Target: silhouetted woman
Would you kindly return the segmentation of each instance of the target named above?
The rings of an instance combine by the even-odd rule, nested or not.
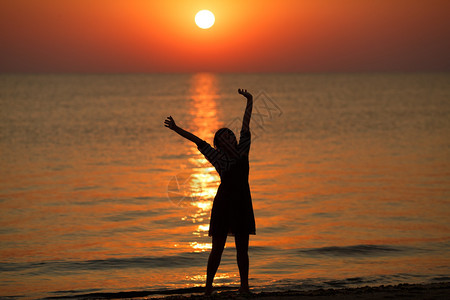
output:
[[[183,137],[195,143],[198,149],[215,168],[220,176],[221,182],[214,200],[211,214],[209,234],[212,238],[212,249],[208,261],[206,287],[205,294],[209,296],[212,292],[212,283],[220,262],[228,234],[234,236],[237,254],[237,262],[241,280],[240,293],[249,293],[248,277],[249,263],[248,252],[249,234],[255,234],[255,222],[248,179],[249,173],[249,161],[248,157],[251,141],[249,125],[251,117],[253,104],[253,96],[246,90],[239,89],[238,92],[246,98],[247,102],[240,134],[239,144],[234,134],[230,129],[226,128],[219,129],[216,133],[214,139],[214,148],[209,144],[191,133],[184,130],[176,125],[171,115],[165,121],[165,126],[173,130]]]

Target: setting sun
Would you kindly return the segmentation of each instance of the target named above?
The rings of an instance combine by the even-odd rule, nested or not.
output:
[[[199,27],[203,29],[207,29],[211,27],[214,24],[215,20],[214,14],[211,11],[207,10],[202,10],[198,12],[195,17],[195,22],[197,25]]]

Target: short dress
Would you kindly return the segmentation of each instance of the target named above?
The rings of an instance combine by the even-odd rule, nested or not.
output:
[[[220,176],[221,181],[214,199],[211,215],[209,231],[209,236],[240,235],[256,234],[256,229],[250,189],[248,180],[249,174],[249,152],[251,140],[251,135],[249,129],[240,133],[239,143],[237,148],[238,152],[237,157],[230,158],[225,153],[215,149],[205,141],[198,143],[198,149],[215,168]]]

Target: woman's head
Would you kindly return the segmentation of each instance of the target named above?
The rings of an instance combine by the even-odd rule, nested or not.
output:
[[[229,149],[229,150],[234,149],[232,150],[236,149],[237,145],[237,141],[236,137],[233,132],[233,131],[228,128],[220,128],[216,133],[214,139],[214,146],[216,149],[220,149],[224,150]]]

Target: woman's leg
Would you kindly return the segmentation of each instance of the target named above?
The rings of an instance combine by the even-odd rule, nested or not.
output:
[[[239,290],[242,293],[248,293],[249,291],[248,277],[249,269],[249,259],[248,254],[249,234],[237,234],[235,237],[235,242],[237,254],[237,262],[239,270],[241,282],[241,286]]]
[[[227,236],[212,236],[212,249],[209,256],[207,268],[207,274],[206,287],[205,294],[207,295],[211,294],[212,290],[212,286],[213,280],[220,263],[222,253],[226,242]]]

